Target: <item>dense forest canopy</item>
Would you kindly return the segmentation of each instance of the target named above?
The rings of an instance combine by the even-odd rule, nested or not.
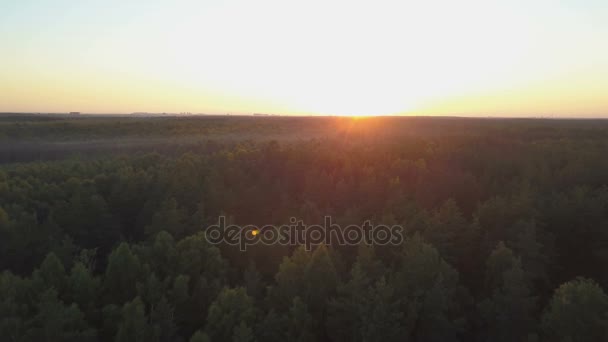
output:
[[[158,117],[89,117],[0,115],[0,336],[7,341],[514,341],[608,341],[608,120],[414,118]],[[285,224],[293,217],[317,224],[327,215],[342,226],[370,221],[378,224],[401,225],[405,230],[405,240],[397,245],[318,245],[310,252],[299,246],[255,245],[243,252],[231,245],[212,245],[205,237],[205,230],[222,216],[235,225]]]

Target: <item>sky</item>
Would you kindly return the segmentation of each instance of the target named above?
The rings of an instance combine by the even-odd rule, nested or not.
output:
[[[290,0],[126,0],[0,0],[0,112],[60,112],[79,111],[89,113],[179,112],[222,114],[263,113],[313,115],[435,115],[569,117],[608,117],[608,0],[492,0],[426,1]]]

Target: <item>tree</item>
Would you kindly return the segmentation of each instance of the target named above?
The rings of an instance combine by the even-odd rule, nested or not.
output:
[[[196,234],[180,241],[176,246],[177,256],[177,263],[175,267],[175,273],[179,275],[174,280],[173,288],[179,296],[180,302],[175,302],[176,312],[176,317],[186,337],[193,334],[205,320],[211,304],[226,283],[226,273],[229,267],[226,261],[222,258],[218,249],[207,242],[203,234]],[[211,336],[210,332],[206,332]]]
[[[377,255],[376,250],[373,245],[369,245],[362,243],[357,248],[357,256],[356,260],[351,269],[351,276],[355,266],[361,269],[359,270],[364,273],[369,279],[372,282],[378,281],[388,272],[389,272],[383,264],[379,256]]]
[[[34,285],[37,289],[54,288],[59,293],[65,292],[67,281],[67,276],[63,265],[57,256],[53,253],[49,253],[41,264],[39,269],[34,272],[32,276]]]
[[[328,299],[335,294],[338,283],[338,276],[328,250],[326,246],[322,245],[315,249],[312,253],[305,251],[304,247],[300,247],[295,250],[291,258],[286,257],[281,264],[275,277],[277,284],[272,290],[270,294],[270,300],[273,306],[282,312],[287,312],[293,303],[293,298],[298,297],[305,303],[311,314],[314,319],[315,330],[323,327],[321,323],[325,320]]]
[[[67,202],[59,202],[55,207],[52,216],[53,220],[68,233],[68,234],[77,244],[86,248],[94,248],[99,247],[106,252],[120,235],[120,231],[118,223],[111,213],[105,200],[96,191],[93,187],[82,184],[74,184],[75,188],[71,197]]]
[[[0,336],[9,341],[21,341],[28,329],[27,328],[25,320],[28,314],[28,307],[26,299],[29,295],[30,290],[26,280],[14,275],[8,271],[4,271],[0,276]]]
[[[110,299],[111,304],[112,303],[121,305],[126,302],[133,299],[136,295],[136,284],[139,279],[142,272],[139,259],[131,250],[128,244],[123,242],[113,251],[108,258],[108,265],[105,273],[104,282],[104,288]]]
[[[458,272],[443,260],[436,249],[424,242],[418,234],[404,242],[400,263],[390,283],[396,292],[396,296],[403,299],[401,309],[406,314],[404,322],[411,339],[415,341],[455,341],[464,327],[464,320],[461,303],[467,299],[466,293],[458,281]]]
[[[291,305],[293,298],[305,292],[305,283],[304,285],[305,270],[310,258],[310,254],[302,247],[295,249],[291,257],[284,257],[275,276],[276,286],[273,287],[270,296],[272,306],[284,312],[288,310]]]
[[[328,307],[328,315],[326,324],[328,333],[333,341],[361,341],[361,337],[359,333],[362,321],[369,316],[364,312],[366,297],[369,293],[371,280],[368,275],[364,272],[359,261],[352,266],[350,281],[339,287],[337,297],[330,300]]]
[[[236,328],[242,323],[249,327],[252,325],[255,317],[253,303],[253,299],[248,296],[244,288],[224,288],[220,293],[216,299],[211,305],[208,312],[206,328],[205,331],[213,341],[228,341],[234,336]]]
[[[76,262],[72,268],[68,281],[69,285],[69,298],[75,303],[88,315],[93,314],[97,309],[96,305],[98,302],[100,291],[100,280],[92,274],[90,269],[85,266],[82,262]]]
[[[152,308],[150,314],[150,324],[152,327],[156,341],[163,342],[170,342],[174,340],[176,329],[174,321],[174,310],[164,295]]]
[[[10,270],[18,274],[29,274],[33,268],[39,265],[41,261],[49,252],[53,240],[57,237],[55,232],[47,230],[45,226],[39,223],[35,213],[26,211],[22,208],[13,206],[13,210],[9,211],[9,215],[3,219],[4,223],[0,227],[0,270]]]
[[[190,339],[189,341],[192,342],[211,342],[211,341],[208,335],[201,331],[197,331]]]
[[[560,286],[555,292],[542,316],[542,324],[543,338],[547,341],[580,342],[603,341],[608,340],[608,297],[597,283],[590,279],[578,278]]]
[[[100,333],[100,340],[105,341],[110,341],[115,339],[120,325],[123,319],[122,314],[122,307],[114,304],[108,304],[103,307],[101,311],[102,315],[102,319]]]
[[[152,217],[151,223],[145,227],[145,234],[149,237],[153,237],[161,231],[166,231],[179,238],[184,236],[186,220],[186,216],[183,210],[179,209],[176,200],[172,198],[164,201],[156,213]]]
[[[473,225],[469,224],[463,216],[459,208],[453,199],[449,199],[434,213],[426,229],[423,233],[425,239],[436,248],[447,262],[461,270],[469,270],[476,266],[471,258],[473,258],[478,237],[478,232]]]
[[[551,248],[547,246],[552,239],[551,235],[538,228],[534,221],[518,221],[512,229],[519,232],[515,241],[512,245],[513,250],[521,257],[522,267],[526,276],[530,281],[532,285],[537,285],[540,289],[545,290],[550,282],[549,273],[550,261],[552,255]]]
[[[330,301],[328,310],[327,331],[333,341],[389,341],[402,340],[407,337],[406,332],[403,327],[405,318],[401,310],[401,300],[395,295],[395,291],[378,272],[381,268],[373,253],[373,248],[364,247],[359,249],[359,255],[351,270],[351,276],[349,281],[338,288],[338,296]]]
[[[250,261],[248,268],[245,271],[243,276],[245,285],[247,292],[252,298],[257,299],[261,298],[264,290],[264,288],[260,273],[257,271],[254,261]]]
[[[169,295],[170,301],[174,308],[175,315],[174,318],[181,336],[187,336],[191,335],[193,330],[196,330],[196,322],[190,324],[193,320],[190,313],[191,301],[189,293],[189,277],[184,275],[179,275],[174,279],[172,287],[169,291]]]
[[[4,231],[4,230],[8,229],[9,223],[9,219],[8,215],[5,210],[1,207],[0,208],[0,231]]]
[[[155,235],[154,241],[150,247],[146,249],[146,253],[145,262],[149,263],[156,274],[162,279],[175,274],[175,266],[177,263],[178,256],[173,236],[169,233],[165,231],[162,231]]]
[[[132,301],[125,304],[122,310],[122,321],[119,326],[115,341],[118,342],[146,342],[150,340],[152,336],[150,327],[147,321],[144,304],[138,296]]]
[[[292,305],[289,311],[289,320],[287,332],[287,342],[311,342],[317,340],[315,330],[313,318],[309,312],[307,306],[298,296],[293,299]]]
[[[504,241],[509,245],[516,240],[519,232],[514,230],[518,226],[513,224],[519,221],[533,221],[537,215],[535,206],[532,200],[530,191],[525,187],[521,191],[509,198],[505,197],[494,197],[480,204],[475,213],[475,224],[479,227],[481,236],[480,246],[482,258],[488,256],[499,241]]]
[[[522,268],[520,259],[513,256],[512,252],[502,244],[499,244],[488,260],[487,264],[489,269],[487,274],[490,279],[486,282],[495,287],[489,289],[490,295],[478,305],[485,325],[485,339],[493,341],[524,341],[530,336],[535,326],[533,318],[535,300],[531,295],[531,291],[528,285],[528,280]]]
[[[28,323],[27,340],[36,341],[96,341],[96,334],[95,330],[89,327],[84,318],[83,314],[78,308],[76,304],[68,306],[63,303],[58,297],[57,291],[52,288],[42,294],[39,301],[36,306],[37,312],[33,319]]]
[[[335,293],[339,281],[333,262],[330,257],[328,249],[324,244],[315,249],[305,269],[305,276],[304,283],[306,287],[305,294],[305,301],[314,317],[318,318],[322,321],[325,317],[326,305],[327,299],[332,297]]]
[[[234,330],[233,336],[232,339],[233,342],[252,342],[254,339],[253,331],[246,323],[242,321]]]
[[[391,285],[387,284],[383,277],[370,290],[370,294],[364,298],[363,309],[360,313],[360,319],[361,325],[359,326],[361,341],[401,341],[406,337],[405,333],[406,331],[403,326],[404,316],[400,309],[400,300],[395,296],[395,292]]]
[[[488,258],[486,263],[485,284],[485,291],[490,294],[493,290],[501,287],[504,280],[504,273],[514,267],[517,259],[514,255],[512,250],[507,247],[503,242],[499,242]]]
[[[227,262],[222,258],[218,248],[209,244],[206,239],[204,233],[199,233],[180,240],[176,246],[177,258],[176,273],[190,276],[191,281],[199,280],[199,276],[212,287],[215,292],[210,293],[212,300],[222,288],[225,281],[225,274],[228,267]]]
[[[147,276],[144,281],[140,282],[136,285],[137,291],[137,296],[147,305],[153,307],[157,305],[161,301],[164,296],[165,288],[165,284],[159,280],[155,273],[149,272]]]
[[[288,323],[288,318],[283,315],[279,316],[273,307],[264,318],[264,319],[260,321],[256,329],[256,336],[258,341],[277,342],[282,342],[286,340],[287,329]]]

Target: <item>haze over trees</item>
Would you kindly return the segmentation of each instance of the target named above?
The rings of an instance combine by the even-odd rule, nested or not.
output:
[[[0,123],[0,334],[5,341],[532,341],[608,341],[608,122],[597,120],[507,120],[436,118],[155,118],[86,118],[1,116]],[[203,230],[223,215],[235,224],[285,224],[294,216],[308,223],[322,223],[326,214],[342,226],[370,221],[404,226],[406,239],[400,245],[316,246],[311,252],[296,246],[252,246],[244,253],[234,246],[209,244]]]

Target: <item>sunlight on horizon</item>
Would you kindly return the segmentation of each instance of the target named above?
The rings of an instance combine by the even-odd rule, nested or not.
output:
[[[0,4],[0,35],[5,51],[0,58],[0,92],[4,98],[0,103],[0,111],[122,113],[136,112],[251,113],[347,115],[442,114],[523,116],[548,115],[581,116],[608,115],[608,43],[608,6],[600,1],[563,1],[559,5],[549,1],[356,1],[206,1],[94,1],[75,3],[63,1],[28,1]]]

